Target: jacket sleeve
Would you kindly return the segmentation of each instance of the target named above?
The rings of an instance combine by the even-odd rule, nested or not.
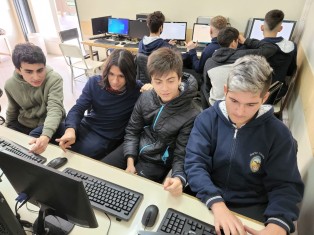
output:
[[[186,149],[186,156],[184,168],[187,175],[188,183],[193,191],[197,193],[197,197],[210,208],[213,203],[223,201],[223,199],[218,189],[214,184],[211,179],[210,174],[212,171],[212,152],[214,152],[215,146],[215,142],[214,138],[212,134],[212,129],[215,124],[214,124],[208,120],[211,120],[209,109],[204,111],[195,119],[194,126],[191,132]]]
[[[92,84],[94,81],[93,77],[92,79],[91,77],[86,84],[82,91],[82,93],[76,103],[70,110],[66,118],[65,124],[65,128],[73,128],[76,130],[78,129],[82,120],[84,116],[85,111],[89,109],[90,108],[92,104],[92,100],[93,88]]]
[[[180,131],[177,137],[174,152],[174,157],[172,165],[172,177],[179,177],[183,183],[183,186],[185,186],[187,182],[186,177],[186,175],[184,171],[184,164],[186,152],[186,147],[191,130],[193,126],[194,120],[194,118],[193,118],[183,126]]]
[[[296,155],[296,142],[288,131],[282,131],[283,134],[281,138],[276,138],[276,139],[265,166],[265,173],[264,184],[268,194],[268,198],[269,202],[264,214],[266,218],[266,224],[273,223],[282,227],[289,233],[295,230],[293,222],[297,220],[299,211],[298,206],[302,199],[304,190],[304,186],[298,169]]]
[[[65,116],[65,112],[63,104],[63,81],[60,75],[58,74],[60,78],[54,81],[54,83],[50,86],[49,87],[47,103],[47,115],[44,122],[42,134],[51,138],[56,131],[60,124],[62,120]]]
[[[249,38],[245,40],[244,45],[245,45],[247,49],[241,49],[237,50],[237,55],[238,53],[239,57],[251,54],[254,54],[263,56],[266,58],[268,58],[272,56],[276,53],[278,49],[277,46],[272,43],[255,39],[249,39]]]
[[[287,76],[291,76],[294,75],[295,71],[296,73],[297,65],[297,47],[295,43],[294,44],[294,50],[292,51],[293,55],[292,56],[292,60],[290,64],[287,72]]]
[[[126,133],[124,139],[123,147],[124,151],[124,156],[127,157],[132,156],[136,162],[138,156],[139,150],[139,143],[141,134],[144,128],[145,123],[142,110],[144,108],[141,106],[146,104],[142,101],[146,93],[145,93],[140,96],[135,105],[131,116],[128,124],[125,131]]]

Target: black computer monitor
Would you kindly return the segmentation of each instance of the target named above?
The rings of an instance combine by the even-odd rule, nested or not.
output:
[[[201,44],[206,44],[211,42],[210,28],[211,27],[207,24],[194,23],[193,29],[192,40],[194,42],[203,43]]]
[[[109,18],[108,21],[108,33],[113,34],[125,36],[127,36],[129,32],[129,21],[128,19],[116,18]]]
[[[173,40],[184,41],[186,40],[186,36],[187,22],[164,22],[163,26],[163,30],[160,36],[162,38],[166,40]]]
[[[36,225],[35,230],[39,235],[44,234],[46,224],[45,217],[50,214],[54,217],[56,216],[70,222],[80,226],[94,228],[99,227],[94,213],[82,182],[70,177],[59,171],[41,164],[35,163],[27,159],[23,159],[15,154],[3,149],[0,149],[0,167],[19,196],[24,195],[27,201],[35,205],[40,207],[39,214]],[[53,231],[60,231],[55,227],[60,227],[60,220],[56,219],[54,224],[50,222],[51,227],[49,234],[53,234]]]
[[[148,36],[150,35],[149,29],[145,20],[129,20],[129,37],[134,39],[139,39],[141,40],[145,35]]]
[[[261,25],[265,24],[264,23],[264,19],[262,18],[252,18],[250,19],[249,19],[245,33],[246,38],[253,38],[258,39],[260,40],[264,38],[263,33],[261,30]],[[283,20],[282,25],[282,31],[277,34],[278,38],[280,36],[288,40],[290,40],[292,36],[294,28],[295,28],[296,21],[287,20]]]
[[[107,33],[108,31],[108,18],[112,17],[110,16],[106,16],[102,17],[92,18],[91,20],[93,35],[102,34]]]

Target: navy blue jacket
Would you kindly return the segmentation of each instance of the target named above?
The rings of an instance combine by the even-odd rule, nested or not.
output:
[[[267,207],[264,213],[266,224],[273,223],[282,227],[287,231],[294,232],[293,221],[297,220],[299,211],[297,204],[302,200],[304,188],[297,165],[296,154],[296,146],[293,138],[287,127],[273,115],[273,108],[269,105],[262,105],[255,119],[238,129],[230,122],[226,110],[225,101],[217,101],[213,106],[203,111],[196,119],[186,149],[185,171],[192,191],[197,192],[197,197],[209,207],[216,202],[224,201],[228,204],[247,206],[266,203]]]
[[[217,37],[213,37],[215,38],[212,38],[211,43],[207,44],[207,45],[203,50],[200,59],[198,59],[197,53],[195,49],[190,50],[187,53],[183,54],[183,59],[184,59],[189,56],[191,58],[192,62],[192,66],[194,70],[198,73],[202,74],[207,59],[211,57],[216,50],[220,48],[220,46],[217,41]]]
[[[127,124],[131,115],[134,106],[140,94],[140,89],[143,83],[138,82],[135,89],[129,90],[120,95],[111,93],[104,89],[98,84],[101,79],[101,75],[90,77],[75,105],[71,109],[68,114],[65,121],[65,128],[71,128],[78,129],[81,123],[99,135],[109,139],[119,139],[123,138]],[[90,113],[84,117],[84,112],[90,108],[92,108]]]
[[[139,42],[139,48],[138,53],[142,53],[148,56],[155,50],[156,50],[163,47],[167,47],[171,48],[173,46],[161,38],[159,38],[147,44],[144,44],[144,42],[145,38]]]

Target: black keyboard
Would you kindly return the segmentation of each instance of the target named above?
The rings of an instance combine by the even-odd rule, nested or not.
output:
[[[113,45],[117,45],[120,43],[117,41],[115,41],[102,38],[98,38],[100,39],[96,39],[94,42],[98,43],[107,44]]]
[[[138,48],[139,44],[140,43],[128,43],[123,45],[125,46],[123,47],[132,48]]]
[[[63,172],[77,179],[79,179],[83,182],[85,189],[90,201],[92,206],[100,210],[108,213],[118,218],[123,220],[128,221],[134,213],[136,209],[139,205],[143,197],[143,194],[137,192],[129,189],[107,181],[87,174],[78,170],[70,168],[66,168]]]
[[[168,208],[157,231],[164,232],[164,233],[188,235],[188,234],[199,235],[216,235],[215,229],[214,226],[201,221],[194,218],[181,212],[175,210],[171,208]]]
[[[35,162],[43,164],[48,160],[46,158],[40,155],[28,152],[30,150],[14,142],[9,140],[2,137],[0,137],[0,149],[7,151],[14,154],[19,157],[21,157],[25,159],[31,160]]]

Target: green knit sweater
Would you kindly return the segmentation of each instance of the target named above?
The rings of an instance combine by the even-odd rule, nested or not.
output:
[[[40,125],[44,125],[42,134],[51,138],[57,129],[60,123],[65,116],[65,110],[63,104],[63,82],[62,77],[51,68],[47,66],[47,71],[46,78],[40,87],[34,87],[27,83],[15,70],[13,75],[5,84],[5,91],[8,98],[8,106],[6,114],[6,123],[9,124],[10,122],[18,120],[18,122],[27,127],[31,128],[35,128]]]

